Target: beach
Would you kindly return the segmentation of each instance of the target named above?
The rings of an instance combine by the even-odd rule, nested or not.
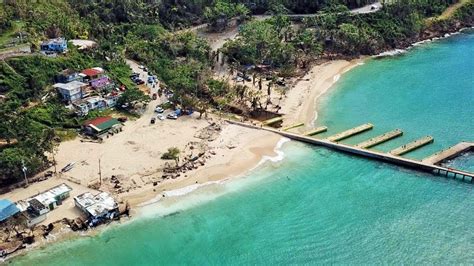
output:
[[[13,191],[4,195],[5,197],[17,201],[39,193],[64,182],[72,187],[71,196],[63,205],[50,213],[43,225],[64,218],[74,219],[80,214],[74,206],[73,197],[88,191],[95,191],[87,186],[98,182],[100,170],[103,184],[100,189],[111,192],[122,202],[128,202],[132,208],[132,215],[134,208],[166,192],[197,184],[228,179],[242,175],[255,168],[264,157],[276,156],[275,147],[282,137],[268,132],[258,131],[227,124],[216,114],[211,114],[208,119],[200,119],[198,114],[174,120],[157,121],[154,125],[150,125],[150,118],[153,114],[154,107],[160,100],[150,102],[145,113],[138,119],[126,122],[123,131],[107,139],[102,143],[82,142],[80,138],[61,143],[55,157],[59,169],[68,163],[75,162],[75,166],[70,171],[57,175],[47,181],[33,184],[27,188]],[[313,66],[306,76],[298,80],[282,101],[282,111],[285,115],[285,123],[291,124],[302,120],[309,126],[314,119],[317,101],[338,79],[343,73],[360,64],[361,60],[346,61],[336,60]],[[162,171],[165,164],[174,162],[160,159],[162,154],[172,146],[178,147],[184,153],[198,153],[199,148],[189,149],[189,143],[199,146],[205,144],[207,153],[205,163],[175,178],[162,180]],[[201,139],[197,137],[200,132],[216,122],[222,129],[211,139]],[[118,176],[125,191],[117,193],[107,183],[111,176]]]

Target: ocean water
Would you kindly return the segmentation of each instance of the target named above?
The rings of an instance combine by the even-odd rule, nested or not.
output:
[[[283,145],[284,158],[266,162],[243,177],[230,181],[197,188],[194,192],[178,198],[169,198],[144,208],[141,215],[123,224],[110,226],[96,236],[56,243],[14,259],[11,263],[17,265],[149,265],[190,264],[194,265],[281,264],[401,264],[429,263],[446,264],[459,263],[474,264],[474,233],[472,229],[474,201],[473,185],[455,180],[442,178],[291,141]],[[409,155],[420,158],[463,140],[474,140],[474,34],[462,34],[451,38],[421,46],[399,57],[370,61],[343,76],[335,89],[322,100],[317,124],[328,125],[332,133],[366,122],[372,122],[375,126],[374,131],[346,141],[355,143],[368,137],[396,128],[404,128],[405,136],[377,149],[387,150],[404,142],[429,134],[435,137],[435,143]],[[471,158],[468,154],[449,163],[471,168]]]

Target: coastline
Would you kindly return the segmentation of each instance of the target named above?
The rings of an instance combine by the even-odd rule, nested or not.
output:
[[[189,171],[182,177],[166,180],[157,186],[145,186],[120,195],[121,199],[128,202],[131,207],[131,218],[126,221],[132,221],[134,216],[139,216],[142,209],[147,206],[157,202],[164,196],[177,201],[183,196],[202,187],[240,177],[246,174],[268,160],[277,160],[283,156],[279,150],[286,140],[280,136],[269,132],[246,129],[233,125],[224,125],[218,137],[209,144],[215,155],[207,160],[205,166]],[[306,75],[296,83],[285,98],[282,107],[288,113],[296,114],[285,121],[291,122],[304,121],[309,125],[316,116],[317,102],[337,81],[341,75],[360,64],[365,59],[357,59],[352,61],[341,60],[329,61],[319,65],[314,65]],[[40,248],[47,244],[60,241],[98,234],[110,226],[102,226],[85,232],[77,232],[60,230],[26,248],[8,256],[5,260],[10,260],[16,256],[20,256],[34,249]],[[53,217],[60,217],[65,213],[58,209]],[[76,147],[72,142],[65,145]],[[23,197],[26,193],[20,193]],[[134,123],[143,124],[139,121]]]
[[[136,210],[132,214],[139,214],[138,210],[151,201],[158,198],[163,194],[178,190],[182,190],[184,194],[167,194],[166,197],[173,197],[177,200],[186,193],[186,187],[189,192],[206,185],[221,182],[244,175],[259,165],[266,157],[278,156],[277,147],[282,137],[269,133],[250,130],[246,131],[241,128],[237,128],[230,125],[225,125],[218,138],[211,143],[215,149],[216,155],[206,162],[206,166],[186,173],[187,176],[164,182],[155,188],[139,189],[123,196]],[[282,106],[287,114],[291,114],[288,121],[292,123],[304,121],[307,126],[317,118],[318,102],[335,84],[341,75],[362,64],[366,58],[350,60],[336,60],[313,66],[309,72],[290,90]],[[96,229],[81,233],[65,232],[54,233],[49,237],[7,258],[8,260],[49,243],[81,237],[94,235],[109,227],[102,226]]]

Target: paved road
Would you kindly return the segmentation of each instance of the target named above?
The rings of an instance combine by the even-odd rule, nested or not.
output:
[[[364,14],[371,13],[379,11],[382,7],[382,3],[378,1],[360,8],[350,10],[351,13],[356,14]],[[203,24],[202,24],[188,28],[176,31],[176,33],[179,33],[189,31],[196,31],[204,29],[208,27],[207,23]],[[311,17],[316,15],[318,14],[286,14],[285,16],[292,18],[298,18]],[[274,15],[253,15],[252,17],[255,19],[260,20],[264,20],[272,17]]]

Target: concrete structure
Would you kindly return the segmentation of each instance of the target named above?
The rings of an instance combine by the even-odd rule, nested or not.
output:
[[[399,156],[407,153],[426,145],[434,142],[434,140],[431,136],[427,136],[409,143],[401,146],[397,148],[390,151],[391,154]]]
[[[110,117],[100,117],[95,119],[87,121],[83,124],[83,129],[87,135],[96,136],[96,137],[107,133],[111,131],[111,130],[116,131],[120,131],[122,126],[122,125],[117,119]]]
[[[403,135],[403,133],[400,129],[396,129],[394,130],[375,137],[363,142],[356,145],[354,146],[361,148],[367,149],[375,146],[393,139],[395,138]]]
[[[91,68],[83,70],[80,75],[82,76],[85,82],[88,82],[99,78],[103,76],[105,70],[99,67],[93,67],[95,68]]]
[[[75,71],[68,69],[66,69],[62,71],[58,73],[58,74],[55,78],[56,82],[61,83],[68,83],[74,81],[82,81],[82,77]]]
[[[325,126],[320,126],[322,127],[318,127],[312,130],[308,131],[304,133],[303,134],[303,135],[308,136],[313,136],[327,131],[328,128]]]
[[[73,103],[78,101],[82,99],[84,95],[84,91],[87,86],[88,85],[84,83],[79,81],[71,81],[73,82],[65,83],[57,83],[53,85],[54,89],[55,87],[61,95],[64,101]]]
[[[70,196],[70,192],[73,189],[64,183],[60,185],[59,185],[48,190],[33,197],[32,199],[36,199],[37,200],[50,210],[54,210],[57,206],[62,204],[62,201]]]
[[[439,152],[431,156],[424,159],[423,158],[423,162],[433,164],[438,164],[443,162],[444,161],[452,159],[460,155],[460,154],[474,150],[474,143],[470,142],[462,142],[445,150]]]
[[[304,126],[304,123],[296,123],[298,124],[291,125],[284,128],[281,130],[287,131],[291,129],[293,129],[299,127]]]
[[[102,192],[94,196],[91,192],[87,192],[74,198],[75,205],[86,215],[89,220],[89,226],[94,226],[100,223],[104,220],[109,220],[119,216],[119,206],[115,199],[106,192]]]
[[[329,137],[326,139],[333,142],[341,141],[342,140],[361,133],[372,129],[373,127],[373,125],[369,123],[367,123],[345,131]]]
[[[464,181],[466,177],[473,183],[474,178],[474,173],[467,172],[462,170],[443,167],[415,160],[393,155],[393,154],[379,152],[371,150],[363,149],[344,144],[332,142],[328,140],[317,139],[293,133],[278,130],[273,128],[265,127],[259,127],[245,123],[227,120],[229,123],[238,125],[259,130],[264,130],[278,134],[291,139],[315,145],[326,147],[335,150],[363,157],[406,167],[421,171],[429,172],[429,173],[446,176],[446,177],[450,176],[455,178],[460,176]]]
[[[57,38],[55,39],[50,39],[41,43],[40,47],[41,51],[48,52],[53,52],[62,53],[67,51],[67,41],[63,38]]]
[[[28,201],[29,207],[28,207],[26,212],[24,212],[24,216],[26,217],[26,226],[31,227],[40,223],[46,220],[47,214],[50,210],[44,205],[36,199],[30,199],[32,200]]]

